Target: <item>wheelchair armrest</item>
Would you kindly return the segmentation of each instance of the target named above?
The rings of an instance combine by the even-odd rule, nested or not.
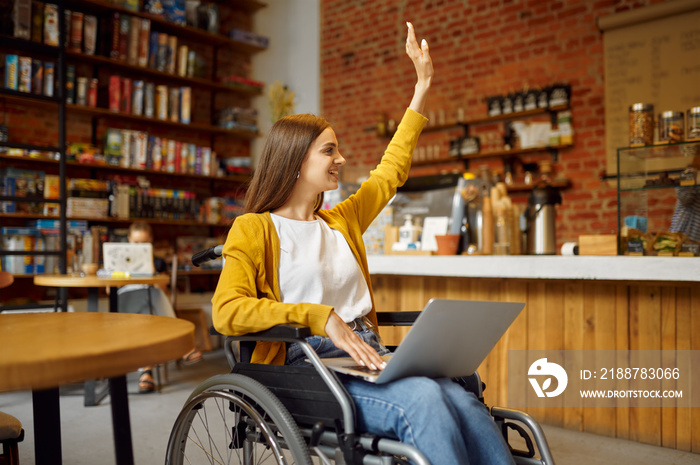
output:
[[[377,312],[378,325],[382,326],[411,326],[415,321],[421,312],[419,311],[413,311],[409,312]]]
[[[290,324],[288,325],[278,325],[266,330],[254,333],[249,333],[238,336],[226,336],[229,338],[236,340],[242,340],[249,341],[251,340],[260,341],[264,340],[269,341],[276,341],[294,339],[304,339],[311,336],[310,328],[300,325]],[[214,327],[210,327],[210,335],[223,335],[217,331]]]

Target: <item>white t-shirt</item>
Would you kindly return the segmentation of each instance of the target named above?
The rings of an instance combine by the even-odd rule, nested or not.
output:
[[[282,302],[289,303],[313,303],[333,306],[337,314],[347,323],[371,311],[371,300],[368,287],[357,261],[343,235],[339,231],[331,229],[320,217],[310,221],[294,220],[271,214],[280,242],[279,284]]]

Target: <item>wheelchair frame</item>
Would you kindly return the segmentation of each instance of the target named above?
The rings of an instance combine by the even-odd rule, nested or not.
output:
[[[256,446],[277,464],[311,464],[311,455],[317,456],[323,465],[330,464],[332,458],[337,464],[368,465],[414,464],[431,465],[424,454],[414,447],[393,439],[358,433],[355,429],[355,413],[353,400],[334,373],[326,367],[305,339],[311,335],[309,327],[283,324],[258,333],[225,337],[225,353],[232,373],[213,377],[200,384],[188,398],[173,427],[168,443],[165,465],[182,465],[189,447],[206,449],[206,441],[189,433],[204,404],[213,399],[217,402],[215,412],[224,417],[224,403],[232,413],[234,425],[225,424],[231,431],[224,434],[226,449],[235,450],[239,463],[252,464],[256,454]],[[530,415],[513,409],[492,407],[490,412],[508,444],[508,430],[515,430],[525,441],[528,450],[510,449],[517,465],[555,465],[542,428]],[[240,361],[249,360],[255,343],[265,341],[298,343],[311,363],[312,367],[299,367],[253,364]],[[410,326],[420,312],[382,312],[378,314],[379,325]],[[470,377],[456,379],[465,389],[472,390],[483,403],[483,384],[477,372]],[[218,447],[212,447],[212,432],[206,428],[210,450],[205,452],[209,463],[222,463],[223,455]],[[205,256],[207,261],[222,253],[211,248],[194,256]],[[222,462],[213,458],[214,450],[221,456]],[[289,450],[291,461],[285,458],[283,450]],[[236,343],[240,343],[239,358],[235,352]]]

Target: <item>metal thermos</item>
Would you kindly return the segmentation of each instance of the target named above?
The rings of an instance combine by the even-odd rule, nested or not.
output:
[[[561,204],[562,199],[559,190],[544,182],[540,182],[535,186],[530,195],[527,208],[524,214],[526,222],[525,230],[527,239],[527,248],[528,254],[537,255],[552,255],[556,254],[556,230],[555,223],[556,217],[555,204]]]

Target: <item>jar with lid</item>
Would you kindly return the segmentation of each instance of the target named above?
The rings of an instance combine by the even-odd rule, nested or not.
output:
[[[700,140],[700,106],[696,107],[688,109],[688,140]]]
[[[684,116],[683,112],[675,111],[664,111],[659,116],[659,128],[658,139],[660,143],[673,143],[682,142],[684,139]]]
[[[641,146],[653,144],[654,124],[654,108],[652,104],[638,103],[629,106],[629,140],[630,146]]]

